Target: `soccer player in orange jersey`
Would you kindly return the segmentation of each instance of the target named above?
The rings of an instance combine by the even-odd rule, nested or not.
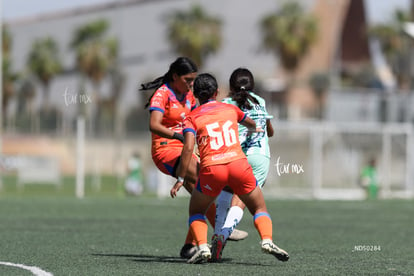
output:
[[[151,151],[153,160],[158,169],[162,172],[173,177],[177,177],[176,171],[180,157],[184,139],[182,132],[182,121],[189,112],[196,107],[196,101],[191,90],[195,78],[197,74],[197,67],[191,59],[184,57],[179,57],[171,64],[167,73],[153,81],[142,85],[142,90],[156,89],[145,106],[149,106],[150,116],[149,128],[152,134],[152,147]],[[197,177],[198,158],[193,154],[185,172],[180,175],[187,191],[191,193],[196,183]],[[181,257],[188,258],[192,256],[196,250],[193,237],[189,231],[184,245],[180,252]],[[215,216],[215,206],[209,209],[207,216],[214,228]]]
[[[200,106],[193,110],[184,120],[184,130],[185,140],[181,155],[181,159],[177,174],[178,178],[170,193],[172,197],[176,196],[177,192],[183,184],[182,178],[185,174],[191,161],[195,143],[197,143],[200,154],[200,170],[197,184],[191,196],[189,210],[189,226],[197,242],[198,249],[195,255],[186,262],[191,263],[201,263],[211,259],[212,254],[207,243],[207,235],[208,227],[206,223],[205,212],[226,185],[230,186],[234,192],[246,205],[254,218],[254,224],[260,235],[262,241],[261,246],[263,252],[274,255],[278,259],[286,262],[289,258],[288,253],[274,244],[272,240],[272,222],[267,210],[261,189],[257,185],[256,179],[238,140],[238,122],[253,131],[260,131],[253,120],[249,118],[236,106],[215,101],[218,91],[217,81],[211,74],[201,74],[194,80],[194,95],[199,100]],[[224,245],[224,240],[218,240],[212,241],[216,243],[216,249]]]

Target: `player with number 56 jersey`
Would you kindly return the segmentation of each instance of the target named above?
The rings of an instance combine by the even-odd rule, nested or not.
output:
[[[189,210],[189,226],[197,243],[197,253],[186,262],[191,263],[199,263],[211,260],[221,259],[220,255],[225,244],[223,237],[215,236],[211,253],[207,241],[208,227],[205,220],[206,211],[216,198],[223,188],[227,185],[234,191],[247,206],[254,218],[254,224],[262,240],[261,243],[262,251],[273,256],[282,261],[287,261],[289,257],[288,253],[274,244],[272,240],[272,222],[267,210],[261,189],[256,184],[256,180],[251,167],[241,148],[238,138],[238,126],[239,122],[254,132],[263,132],[261,128],[256,128],[256,123],[248,117],[236,106],[215,101],[218,91],[217,80],[210,74],[201,74],[194,80],[194,95],[199,100],[200,106],[192,111],[185,119],[183,132],[185,136],[184,145],[181,154],[180,163],[177,170],[177,181],[171,190],[170,195],[174,198],[183,184],[182,177],[188,168],[194,148],[196,142],[200,152],[200,167],[199,176],[196,187],[191,196]]]
[[[224,164],[239,159],[247,159],[241,148],[239,142],[238,123],[242,122],[246,117],[245,113],[236,106],[215,101],[210,101],[193,110],[184,120],[184,133],[190,131],[195,134],[200,154],[200,163],[202,167],[219,164]]]

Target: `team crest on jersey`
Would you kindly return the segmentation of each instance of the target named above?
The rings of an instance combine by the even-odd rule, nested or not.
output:
[[[186,116],[185,112],[182,112],[180,115],[183,120]]]
[[[178,108],[177,104],[173,103],[172,108]]]

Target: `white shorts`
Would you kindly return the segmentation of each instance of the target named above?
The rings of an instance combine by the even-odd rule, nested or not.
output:
[[[270,162],[270,158],[262,155],[256,154],[252,154],[254,155],[249,155],[247,156],[248,162],[252,167],[254,175],[256,178],[259,187],[262,188],[265,183],[269,170]]]

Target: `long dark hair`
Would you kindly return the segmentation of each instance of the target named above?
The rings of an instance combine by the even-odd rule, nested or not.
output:
[[[195,97],[199,100],[200,104],[202,104],[206,102],[213,97],[215,93],[218,89],[218,85],[216,80],[215,77],[210,74],[206,73],[203,73],[196,77],[193,88],[194,92],[193,92]]]
[[[248,69],[244,68],[236,68],[231,75],[229,82],[230,86],[230,96],[237,104],[240,109],[246,109],[250,110],[252,107],[248,100],[249,100],[256,104],[259,104],[258,100],[249,93],[249,91],[253,91],[254,87],[254,78],[252,73]]]
[[[197,72],[198,69],[195,63],[190,59],[186,57],[179,57],[172,63],[170,65],[168,72],[162,76],[157,78],[153,81],[142,84],[140,89],[141,91],[155,89],[154,93],[150,97],[148,101],[145,106],[146,109],[149,105],[151,100],[156,90],[164,84],[173,81],[173,75],[176,74],[179,76],[182,76],[191,73]]]

